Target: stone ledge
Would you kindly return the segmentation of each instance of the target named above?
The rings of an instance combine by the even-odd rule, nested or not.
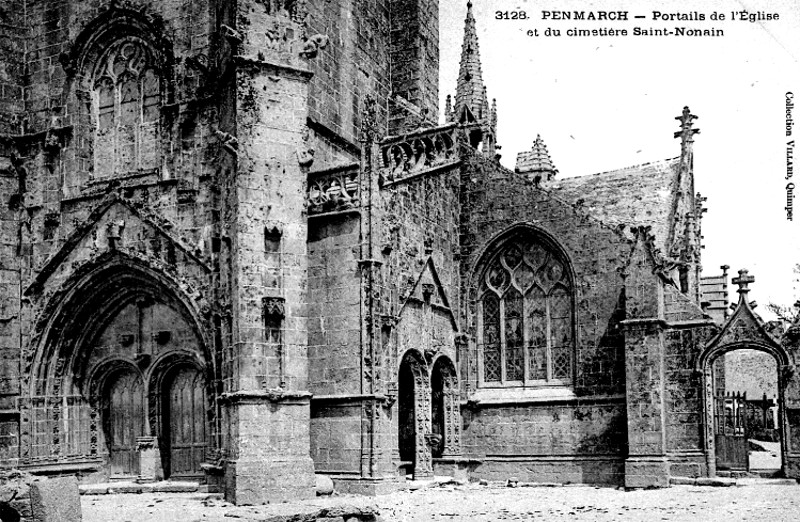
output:
[[[312,394],[306,391],[263,390],[256,390],[252,391],[244,391],[223,393],[217,400],[222,403],[249,403],[278,402],[289,403],[294,402],[300,404],[304,404],[310,401]]]
[[[119,482],[79,485],[79,494],[84,495],[126,494],[156,493],[193,493],[202,492],[202,486],[196,482],[182,481],[184,482],[172,481],[163,481],[149,484],[140,484],[133,482]]]
[[[587,405],[613,403],[623,403],[626,395],[620,394],[610,395],[578,396],[571,387],[550,385],[537,387],[479,388],[468,398],[460,402],[461,408],[473,408],[492,407],[508,405],[539,405],[562,404]]]
[[[738,485],[736,479],[723,478],[717,477],[700,477],[696,478],[690,477],[670,477],[669,481],[670,485],[687,485],[698,486],[721,487],[729,487]]]
[[[247,507],[235,508],[224,513],[225,519],[243,519],[251,522],[381,522],[377,506],[366,504],[358,505],[350,502],[329,506],[312,506],[293,504],[285,504],[281,506]]]

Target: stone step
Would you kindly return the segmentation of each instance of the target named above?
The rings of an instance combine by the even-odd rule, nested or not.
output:
[[[722,487],[729,487],[737,485],[737,481],[734,479],[722,477],[716,477],[712,478],[708,477],[670,477],[670,485],[692,485],[699,486]]]
[[[751,477],[743,478],[737,480],[738,485],[747,486],[757,485],[778,486],[798,486],[798,482],[796,479],[784,478],[771,478]]]
[[[202,493],[211,498],[221,498],[221,495],[216,493],[209,493],[207,485],[196,482],[184,481],[164,481],[152,483],[146,483],[142,484],[130,481],[125,482],[121,481],[113,481],[115,482],[79,485],[79,491],[81,495],[129,494],[154,493]]]
[[[749,471],[718,471],[716,476],[728,478],[782,478],[780,469],[752,469]]]
[[[739,477],[735,479],[726,477],[716,477],[712,478],[706,477],[670,477],[670,485],[685,485],[704,486],[721,487],[738,486],[761,485],[774,485],[797,486],[799,482],[795,479],[781,478],[766,478],[755,475],[753,476]]]

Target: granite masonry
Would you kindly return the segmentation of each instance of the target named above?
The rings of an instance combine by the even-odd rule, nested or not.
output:
[[[442,111],[439,106],[438,0],[10,0],[0,9],[0,465],[39,475],[77,475],[82,482],[204,480],[240,505],[314,496],[315,474],[329,477],[337,490],[373,494],[394,490],[407,480],[446,474],[464,478],[591,483],[635,487],[669,486],[670,476],[712,476],[716,473],[713,362],[738,347],[760,350],[775,359],[784,474],[800,478],[800,380],[795,370],[800,324],[779,335],[767,331],[746,298],[753,276],[739,272],[739,306],[720,324],[703,310],[701,295],[701,221],[704,199],[694,192],[693,151],[696,117],[686,107],[678,117],[676,157],[591,176],[560,178],[541,136],[519,158],[514,172],[499,165],[497,110],[484,85],[475,20],[468,2],[458,83]]]

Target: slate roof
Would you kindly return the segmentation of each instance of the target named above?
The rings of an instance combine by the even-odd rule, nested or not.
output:
[[[609,225],[626,225],[626,234],[629,235],[629,227],[633,225],[650,226],[656,241],[656,246],[666,252],[674,197],[679,181],[680,157],[638,165],[607,172],[583,176],[559,179],[543,184],[545,188],[561,198],[580,206],[593,217]]]

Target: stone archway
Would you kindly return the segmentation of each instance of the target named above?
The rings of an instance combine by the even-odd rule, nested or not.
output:
[[[398,444],[401,461],[411,462],[413,480],[429,478],[433,476],[432,456],[430,444],[431,440],[431,396],[428,372],[423,356],[414,350],[408,350],[401,360],[398,375]]]
[[[704,448],[708,477],[716,476],[717,468],[716,457],[717,455],[714,412],[715,400],[713,363],[722,355],[737,350],[748,349],[760,351],[771,355],[777,363],[778,417],[777,427],[780,434],[781,444],[781,472],[786,473],[789,468],[790,433],[786,407],[788,386],[795,369],[792,359],[786,349],[766,331],[762,321],[754,313],[747,298],[749,290],[748,285],[755,280],[746,270],[739,270],[739,278],[733,278],[732,283],[738,285],[739,300],[734,312],[724,325],[721,330],[706,346],[698,356],[695,367],[701,379]]]
[[[447,356],[441,355],[434,362],[431,377],[432,432],[435,436],[433,441],[432,452],[434,458],[461,456],[460,430],[460,407],[458,383],[455,368],[451,360]]]
[[[184,367],[191,368],[191,398],[186,401],[193,424],[201,423],[202,442],[196,449],[197,458],[191,459],[195,477],[205,456],[214,411],[205,398],[213,396],[213,361],[193,309],[185,303],[189,300],[157,273],[121,256],[80,275],[53,307],[47,320],[31,371],[30,404],[58,421],[49,440],[38,440],[35,433],[22,443],[34,449],[44,446],[40,459],[100,462],[102,471],[110,475],[139,475],[139,438],[155,439],[163,422],[160,397],[174,388],[175,372]]]
[[[781,370],[787,368],[788,362],[782,353],[765,346],[743,342],[723,345],[702,354],[701,369],[703,401],[704,432],[706,456],[706,462],[709,476],[716,476],[718,465],[718,459],[720,448],[718,448],[719,412],[715,413],[719,398],[715,389],[714,363],[723,355],[741,350],[754,350],[769,354],[775,360],[778,370],[775,377],[777,382],[778,395],[777,399],[778,419],[776,427],[780,437],[781,459],[781,472],[784,473],[788,467],[788,454],[787,450],[788,436],[788,429],[786,421],[786,391],[787,383]]]

